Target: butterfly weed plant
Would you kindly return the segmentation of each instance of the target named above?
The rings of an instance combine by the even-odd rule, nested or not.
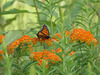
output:
[[[6,0],[1,0],[0,3],[0,55],[0,74],[3,75],[99,75],[100,73],[100,69],[99,64],[100,66],[100,60],[99,41],[100,36],[99,32],[100,20],[100,13],[99,15],[100,9],[100,1],[98,0],[10,0],[4,1]]]

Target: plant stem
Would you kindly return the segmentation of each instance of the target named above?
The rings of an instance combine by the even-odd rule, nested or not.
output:
[[[12,59],[11,61],[8,55],[7,50],[6,48],[4,38],[3,40],[3,49],[5,53],[4,58],[4,59],[6,63],[4,66],[6,67],[7,71],[7,75],[11,75],[11,69]]]
[[[93,6],[90,2],[88,2],[89,6],[94,10],[95,10],[96,13],[99,18],[100,16],[100,14],[98,12]]]
[[[62,27],[61,26],[63,32],[63,14],[61,8],[62,7],[59,7],[59,11],[60,19]]]
[[[4,31],[4,27],[2,17],[2,15],[0,15],[0,25],[1,25],[0,27],[1,31],[5,32]],[[2,12],[2,0],[0,0],[0,12]]]
[[[18,14],[17,22],[18,20],[17,24],[18,22],[18,29],[21,29],[20,19],[20,17],[21,19],[20,14]],[[20,9],[20,3],[18,1],[17,3],[18,7],[17,5],[18,9]]]
[[[100,22],[100,14],[99,13],[93,6],[90,2],[88,2],[89,6],[94,10],[99,18],[99,21],[97,22]],[[98,35],[99,31],[99,27],[97,27],[96,30],[96,35]]]
[[[23,71],[19,61],[17,61],[19,65],[21,71],[21,75],[23,75]]]
[[[50,21],[52,32],[52,36],[53,34],[53,30],[52,19],[52,14],[51,3],[52,0],[49,1],[49,5],[50,15]]]
[[[88,62],[88,75],[92,75],[91,66],[90,62]]]
[[[69,15],[70,24],[71,26],[72,24],[73,30],[75,28],[73,24],[72,23],[72,21],[70,11],[70,7],[69,9],[70,4],[70,0],[68,0],[69,5],[68,6],[68,14],[69,12],[68,16]]]
[[[65,59],[64,61],[65,57],[63,54],[63,73],[65,73]]]
[[[41,25],[40,20],[40,15],[39,14],[37,5],[35,0],[33,0],[35,5],[36,13],[37,11],[38,21],[39,25]]]

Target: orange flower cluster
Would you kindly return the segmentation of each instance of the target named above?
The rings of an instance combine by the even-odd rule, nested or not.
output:
[[[2,34],[0,37],[0,45],[2,42],[3,38],[5,38],[4,34],[3,36]]]
[[[62,38],[61,35],[58,33],[55,34],[52,38],[54,40],[59,42],[58,38],[61,39]],[[56,36],[58,36],[56,37]],[[57,38],[58,37],[58,38]]]
[[[30,58],[31,60],[36,59],[34,60],[39,61],[41,59],[48,59],[56,61],[60,61],[62,60],[58,57],[60,56],[58,56],[54,53],[46,50],[41,51],[43,52],[34,52],[30,54]]]
[[[76,51],[72,51],[70,54],[70,56],[74,54],[75,52]]]
[[[50,52],[51,51],[43,50],[42,52],[34,52],[30,54],[30,57],[29,57],[31,60],[35,60],[42,63],[41,64],[43,63],[41,61],[42,61],[42,59],[47,61],[46,61],[48,63],[48,62],[51,62],[52,63],[55,64],[56,62],[60,62],[62,60],[59,58],[59,56],[56,55],[54,52],[52,52],[52,51]],[[38,63],[38,66],[40,63]],[[47,65],[48,65],[48,64]]]
[[[50,39],[45,39],[33,37],[35,38],[31,39],[32,44],[36,45],[38,43],[36,42],[45,43],[49,46],[51,46],[52,39],[48,38]]]
[[[38,65],[40,66],[43,65],[42,60],[45,60],[46,62],[46,68],[50,65],[48,63],[56,64],[54,63],[58,62],[62,62],[61,61],[60,57],[56,55],[56,51],[57,53],[62,52],[62,49],[60,48],[55,49],[57,50],[52,50],[50,51],[44,50],[41,52],[35,52],[31,53],[29,58],[32,60],[38,61]],[[72,51],[69,55],[70,56],[74,54],[76,52]],[[66,51],[66,53],[67,53],[67,52]],[[62,54],[62,56],[63,56],[63,55]]]
[[[25,35],[23,36],[19,39],[20,43],[25,44],[25,43],[29,44],[29,42],[30,42],[32,38],[29,37],[31,36]]]
[[[0,60],[4,57],[1,55],[5,53],[4,52],[2,49],[0,52]]]
[[[59,39],[62,39],[61,35],[62,33],[61,34],[57,33],[51,38],[54,40],[59,42]],[[71,32],[67,31],[65,32],[66,36],[67,37],[70,33]]]
[[[57,49],[52,51],[55,52],[62,52],[62,49],[60,48]],[[69,55],[70,56],[74,54],[75,52],[76,51],[72,51]],[[69,52],[65,51],[63,52],[67,53]],[[70,51],[70,50],[69,49],[69,51]],[[63,55],[62,54],[62,56],[63,56]]]
[[[9,45],[7,46],[8,52],[8,54],[10,54],[14,52],[14,48],[15,50],[20,44],[20,48],[23,48],[25,44],[26,47],[28,44],[29,49],[28,47],[28,51],[32,51],[33,50],[31,45],[28,43],[30,42],[32,38],[29,38],[31,37],[27,35],[23,35],[20,39],[18,39]]]
[[[68,31],[66,31],[66,37],[71,33]]]
[[[15,41],[7,46],[8,51],[8,55],[9,54],[13,53],[15,48],[17,48],[20,44],[20,43],[19,39]]]
[[[18,39],[12,43],[7,46],[8,52],[8,54],[14,53],[14,49],[16,49],[20,44],[20,48],[21,48],[28,45],[28,49],[27,47],[28,51],[33,51],[31,43],[30,45],[29,42],[31,42],[32,37],[31,39],[30,36],[26,35],[24,35],[19,39]],[[2,39],[6,36],[1,35],[0,38],[0,43],[2,43]]]
[[[62,49],[61,48],[57,48],[56,51],[57,52],[62,52]]]
[[[92,43],[95,45],[98,43],[97,39],[94,38],[93,34],[91,34],[91,32],[84,30],[80,28],[78,29],[74,29],[72,35],[70,37],[73,43],[75,41],[86,42],[89,46],[91,42]]]

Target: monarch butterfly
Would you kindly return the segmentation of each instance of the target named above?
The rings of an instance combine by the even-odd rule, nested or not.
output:
[[[49,33],[49,31],[46,25],[43,25],[42,29],[37,33],[38,38],[47,39],[49,39],[50,38]]]

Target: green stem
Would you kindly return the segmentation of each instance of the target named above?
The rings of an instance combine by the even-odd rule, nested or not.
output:
[[[7,75],[11,75],[11,69],[12,59],[11,61],[8,55],[7,50],[6,48],[4,38],[3,40],[3,49],[5,53],[4,58],[5,62],[6,62],[5,66],[7,70]]]
[[[65,73],[65,57],[63,52],[63,73]]]
[[[23,75],[23,71],[20,63],[18,59],[17,60],[17,61],[19,65],[21,73],[21,75]]]
[[[62,28],[61,26],[63,32],[63,14],[60,6],[59,8],[59,12],[61,24]]]
[[[59,11],[60,19],[60,23],[61,27],[62,37],[64,37],[63,43],[64,41],[63,46],[63,47],[67,47],[64,45],[66,44],[66,40],[64,27],[64,21],[63,10],[62,11],[61,7],[59,7]]]
[[[91,66],[90,62],[88,62],[88,75],[92,75]]]
[[[2,0],[0,0],[0,13],[2,10]]]
[[[71,26],[72,24],[73,30],[75,28],[73,24],[72,23],[72,21],[70,11],[70,7],[69,9],[70,5],[70,0],[68,0],[69,5],[68,6],[68,14],[69,12],[68,16],[69,15],[70,24]]]
[[[20,16],[20,22],[22,26],[22,29],[25,29],[24,20],[23,16],[24,18],[24,13],[21,13]],[[24,5],[20,4],[20,8],[23,10],[24,9]]]
[[[90,2],[88,2],[89,6],[95,11],[98,17],[100,17],[100,14],[99,13]]]
[[[18,22],[18,29],[22,29],[21,28],[20,24],[21,26],[20,21],[20,14],[18,14],[17,22],[18,20],[17,24]],[[18,9],[20,9],[20,3],[18,1],[17,4]]]
[[[23,29],[26,29],[24,21],[24,13],[22,13],[22,21]],[[23,4],[22,8],[23,10],[25,6]]]
[[[52,36],[53,34],[53,30],[52,19],[52,14],[51,3],[52,0],[49,1],[49,5],[50,15],[50,21],[52,32]]]
[[[5,58],[8,60],[6,60],[7,64],[6,63],[7,67],[6,66],[8,73],[8,75],[11,75],[11,69],[10,71],[11,66],[10,63],[11,65],[9,58],[10,57]]]
[[[3,20],[2,19],[2,15],[0,15],[0,26],[1,24],[0,30],[3,31],[4,31],[4,27],[2,22]],[[0,12],[2,12],[2,0],[0,0]]]
[[[41,25],[40,20],[40,15],[39,14],[37,5],[35,0],[33,0],[34,2],[35,8],[37,13],[39,25]]]
[[[99,13],[90,2],[88,2],[89,6],[94,10],[97,15],[99,19],[98,23],[99,21],[100,23],[100,14]],[[96,35],[98,35],[99,31],[99,27],[97,27],[96,30]]]

